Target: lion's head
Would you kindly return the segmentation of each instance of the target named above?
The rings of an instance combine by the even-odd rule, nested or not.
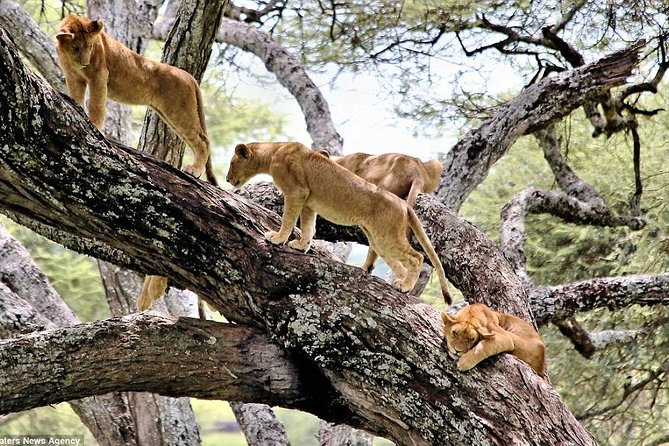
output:
[[[238,144],[235,148],[235,152],[230,162],[230,164],[226,179],[233,187],[238,188],[244,185],[252,177],[259,173],[258,158],[248,146],[244,144]]]
[[[444,324],[444,333],[447,344],[449,356],[454,359],[458,359],[464,353],[470,350],[482,339],[488,339],[495,336],[486,329],[486,320],[485,315],[479,313],[471,305],[464,308],[454,316],[444,312],[440,313]]]
[[[84,68],[90,64],[93,44],[103,28],[103,22],[100,20],[90,20],[84,17],[74,15],[70,15],[61,22],[60,27],[56,35],[58,41],[57,46],[60,54],[66,56],[71,65],[77,68]]]

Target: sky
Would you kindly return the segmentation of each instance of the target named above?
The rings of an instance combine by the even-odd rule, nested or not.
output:
[[[414,134],[411,120],[399,118],[392,109],[392,104],[374,77],[366,73],[348,74],[341,74],[334,85],[330,85],[330,76],[310,73],[312,80],[319,86],[329,105],[335,127],[344,140],[344,153],[363,152],[374,154],[393,152],[409,154],[425,160],[435,158],[437,153],[448,151],[457,141],[455,133],[437,138],[426,137]],[[303,115],[296,101],[285,88],[278,83],[272,85],[265,82],[258,82],[250,77],[240,77],[235,80],[235,95],[267,102],[273,109],[285,114],[287,123],[286,133],[309,146],[311,139],[307,132]],[[266,75],[265,67],[257,60],[249,61],[251,70]]]

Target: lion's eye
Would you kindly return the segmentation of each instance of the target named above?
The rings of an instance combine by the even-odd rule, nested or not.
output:
[[[456,332],[452,332],[452,334],[454,338],[458,338],[458,333]]]
[[[76,52],[78,52],[82,49],[78,46],[74,46],[76,47],[73,47],[73,50]]]

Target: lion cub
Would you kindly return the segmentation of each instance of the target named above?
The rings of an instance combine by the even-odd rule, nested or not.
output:
[[[236,188],[240,187],[255,175],[263,173],[272,175],[275,184],[284,193],[284,206],[282,222],[279,232],[271,231],[264,235],[273,244],[282,244],[287,241],[299,217],[302,234],[300,239],[287,243],[290,247],[305,251],[309,249],[314,234],[317,213],[333,223],[347,226],[358,225],[368,238],[369,244],[386,262],[396,275],[393,286],[404,292],[411,290],[417,281],[424,257],[410,246],[407,236],[408,227],[412,230],[431,261],[438,274],[444,299],[448,304],[452,303],[442,265],[415,212],[400,198],[362,179],[321,154],[295,142],[271,143],[237,144],[226,179]]]
[[[102,20],[93,20],[71,14],[63,20],[56,35],[57,41],[56,48],[60,64],[65,76],[69,95],[83,108],[86,89],[89,90],[88,117],[99,130],[103,128],[107,98],[128,104],[149,106],[187,143],[194,153],[194,162],[183,170],[199,178],[205,176],[213,184],[217,184],[211,164],[210,145],[206,128],[201,95],[197,81],[187,72],[169,65],[145,59],[105,33]]]
[[[320,152],[329,157],[336,163],[371,183],[405,200],[410,207],[414,208],[417,195],[421,193],[433,193],[439,183],[443,166],[438,160],[431,160],[423,163],[420,159],[411,156],[395,153],[390,153],[378,155],[371,155],[363,153],[356,153],[344,156],[331,156],[325,151]],[[371,273],[374,267],[374,263],[379,255],[370,247],[362,267],[366,272]]]
[[[504,352],[508,352],[527,363],[541,376],[546,380],[545,346],[539,334],[532,325],[517,317],[509,314],[494,311],[482,304],[473,304],[465,307],[453,316],[442,311],[441,315],[444,326],[444,332],[449,355],[454,359],[459,359],[457,365],[459,370],[464,371],[469,370],[488,357]]]

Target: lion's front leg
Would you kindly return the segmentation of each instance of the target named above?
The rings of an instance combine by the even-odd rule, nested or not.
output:
[[[488,339],[483,339],[470,350],[462,355],[458,362],[457,366],[460,371],[467,371],[474,367],[482,361],[487,358],[503,352],[513,351],[515,347],[510,334],[500,329],[500,331],[495,333],[493,337]]]
[[[301,238],[298,240],[294,240],[288,243],[289,247],[307,252],[309,249],[315,232],[316,218],[316,214],[310,207],[304,206],[300,214],[300,220]]]
[[[298,191],[290,194],[284,194],[284,206],[281,227],[279,231],[280,232],[272,231],[265,233],[265,238],[274,244],[282,244],[286,242],[290,236],[297,222],[299,216],[304,206],[306,199],[307,193]]]
[[[86,82],[84,79],[71,75],[66,74],[65,79],[68,90],[68,94],[79,106],[83,107],[84,103],[86,87]]]
[[[97,128],[101,130],[104,125],[106,110],[107,86],[107,78],[102,78],[91,82],[89,86],[89,91],[88,114],[90,119]]]

